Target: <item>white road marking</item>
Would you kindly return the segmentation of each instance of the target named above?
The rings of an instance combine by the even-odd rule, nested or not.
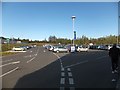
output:
[[[61,72],[61,76],[64,77],[65,75],[65,73],[63,72]]]
[[[26,58],[29,57],[32,57],[32,55],[23,56]]]
[[[75,90],[75,87],[70,87],[70,90]]]
[[[38,54],[39,50],[39,47],[38,49],[36,54]]]
[[[82,62],[81,62],[74,64],[64,67],[65,68],[71,67],[81,64],[88,62],[89,61],[84,61]]]
[[[58,56],[56,57],[60,60],[61,68],[63,68],[63,66],[61,58],[55,53],[52,53],[56,56]]]
[[[61,71],[64,71],[66,69],[62,68],[61,67]]]
[[[14,59],[11,59],[7,60],[0,60],[0,62],[5,62],[12,61]]]
[[[69,78],[69,84],[74,84],[74,82],[73,78]]]
[[[72,73],[70,72],[68,72],[68,76],[71,77],[72,77]]]
[[[6,66],[12,64],[17,64],[21,62],[19,61],[15,61],[17,62],[13,62],[2,65],[0,67]]]
[[[11,70],[8,72],[2,75],[0,75],[0,77],[2,77],[18,69],[19,67],[14,68],[16,69]]]
[[[60,87],[60,90],[65,90],[65,88],[64,87]]]
[[[28,63],[35,59],[35,57],[34,57],[28,61],[26,62]]]
[[[31,55],[24,56],[25,58],[29,57],[33,57],[38,55],[36,54]]]
[[[45,50],[42,52],[47,52]]]
[[[65,78],[61,78],[60,84],[65,84]]]
[[[69,68],[66,69],[69,71],[71,71],[71,69]]]

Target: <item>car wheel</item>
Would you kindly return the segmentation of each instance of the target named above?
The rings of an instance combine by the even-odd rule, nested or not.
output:
[[[66,52],[69,53],[69,50]]]
[[[59,50],[55,51],[58,53],[59,53]]]

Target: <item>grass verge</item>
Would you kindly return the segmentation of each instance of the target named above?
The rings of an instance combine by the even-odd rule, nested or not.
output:
[[[0,52],[0,56],[4,56],[16,54],[19,52]]]

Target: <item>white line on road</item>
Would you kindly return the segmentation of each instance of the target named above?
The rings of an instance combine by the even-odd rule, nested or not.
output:
[[[45,50],[42,52],[47,52]]]
[[[72,77],[72,73],[70,72],[68,72],[68,76],[71,77]]]
[[[56,57],[60,60],[61,68],[63,68],[63,66],[61,58],[55,53],[52,53],[56,56],[58,56]]]
[[[60,84],[65,84],[65,78],[61,78]]]
[[[21,62],[19,61],[15,61],[17,62],[13,62],[2,65],[0,67],[6,66],[11,64],[14,65],[12,64],[17,64]]]
[[[64,77],[65,75],[65,73],[63,72],[61,72],[61,76]]]
[[[73,78],[69,78],[69,84],[74,84],[74,82]]]
[[[38,55],[39,49],[38,47],[36,55],[37,53]]]
[[[0,75],[0,77],[2,77],[18,69],[19,67],[14,68],[16,69],[11,70],[8,72],[2,75]]]
[[[66,69],[69,71],[71,71],[71,69],[69,68]]]
[[[31,55],[24,56],[25,58],[29,57],[33,57],[38,55],[36,54]]]
[[[34,57],[28,61],[26,62],[28,63],[35,59],[35,57]]]
[[[26,58],[29,57],[32,57],[32,55],[23,56]]]
[[[81,64],[88,62],[89,61],[84,61],[82,62],[81,62],[74,64],[64,67],[65,68],[71,67]]]
[[[12,61],[14,59],[11,59],[7,60],[0,60],[0,62],[5,62]]]
[[[64,71],[66,69],[62,68],[61,67],[61,71]]]

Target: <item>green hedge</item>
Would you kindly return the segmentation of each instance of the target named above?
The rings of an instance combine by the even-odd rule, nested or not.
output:
[[[27,44],[0,44],[1,50],[0,51],[4,52],[5,51],[11,50],[13,47],[20,46],[33,45],[41,46],[45,44],[43,43],[29,43]]]

